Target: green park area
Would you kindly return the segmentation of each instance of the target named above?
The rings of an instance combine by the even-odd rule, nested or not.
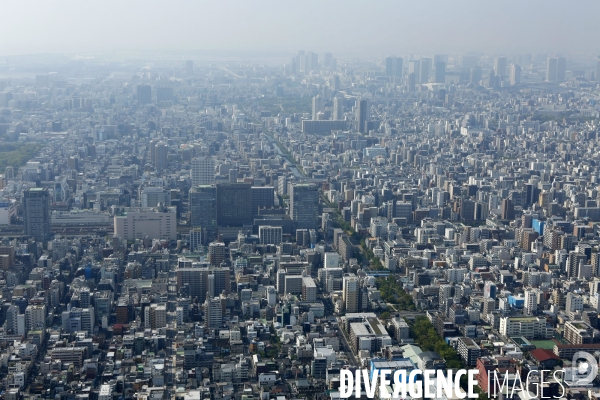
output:
[[[7,166],[12,166],[16,169],[22,166],[39,152],[43,147],[43,145],[38,143],[0,143],[0,174],[4,171]]]

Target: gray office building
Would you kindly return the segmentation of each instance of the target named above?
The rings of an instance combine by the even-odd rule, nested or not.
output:
[[[47,188],[31,188],[24,192],[23,202],[24,218],[24,228],[25,234],[32,237],[37,241],[45,241],[49,239],[51,234],[50,225],[50,195]]]
[[[290,201],[290,215],[296,226],[296,229],[318,229],[319,225],[318,214],[319,216],[319,194],[317,186],[313,184],[291,184]]]

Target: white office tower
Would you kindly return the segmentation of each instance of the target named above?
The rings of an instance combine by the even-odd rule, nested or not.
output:
[[[324,99],[319,95],[316,96],[312,98],[312,120],[317,120],[317,114],[324,111]]]
[[[537,295],[536,291],[532,290],[526,290],[525,293],[525,308],[527,315],[534,315],[537,310]]]
[[[335,97],[333,101],[333,120],[343,120],[343,99],[339,97]]]
[[[213,157],[206,157],[202,156],[204,157],[199,157],[192,160],[191,174],[192,186],[203,185],[209,185],[215,183],[215,165]]]

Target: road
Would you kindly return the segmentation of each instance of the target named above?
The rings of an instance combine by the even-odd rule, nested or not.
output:
[[[302,180],[306,179],[306,178],[297,168],[294,160],[290,160],[282,151],[277,143],[277,141],[271,136],[266,134],[270,141],[270,145],[274,147],[275,151],[282,157],[290,164],[290,170],[294,176],[298,179],[302,179]]]
[[[358,368],[360,367],[360,363],[356,358],[353,352],[352,348],[349,344],[347,340],[345,331],[343,330],[341,322],[341,318],[337,317],[336,318],[338,325],[338,331],[342,333],[340,337],[343,343],[344,348],[346,352],[351,360],[354,367]]]

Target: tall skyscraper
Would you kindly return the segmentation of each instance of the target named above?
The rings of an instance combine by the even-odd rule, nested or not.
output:
[[[219,183],[217,186],[217,224],[220,226],[241,226],[252,223],[252,212],[251,189],[251,184],[241,183]]]
[[[409,93],[410,92],[415,92],[416,90],[416,77],[414,72],[410,72],[408,75],[407,85]]]
[[[319,95],[316,96],[312,98],[312,120],[317,120],[317,114],[324,111],[324,99]]]
[[[30,188],[24,192],[23,202],[24,224],[24,229],[25,235],[32,237],[37,241],[47,241],[50,237],[51,233],[50,224],[50,196],[47,188]]]
[[[216,239],[217,233],[217,190],[215,185],[200,185],[193,187],[190,191],[190,211],[191,227],[202,229],[202,243],[205,245],[211,241]]]
[[[475,84],[479,84],[482,79],[482,70],[481,66],[475,66],[471,68],[470,73],[470,82]]]
[[[151,86],[147,85],[138,85],[137,88],[137,97],[138,105],[143,105],[150,104],[152,101],[152,95]]]
[[[186,63],[186,75],[188,76],[192,76],[194,73],[194,64],[192,60],[187,60]]]
[[[163,171],[167,166],[167,161],[168,147],[166,143],[161,141],[161,142],[157,143],[154,149],[155,158],[155,167],[157,171]]]
[[[521,81],[521,68],[519,65],[515,64],[511,64],[510,67],[510,74],[509,78],[511,87],[512,86],[519,85]]]
[[[549,82],[556,82],[557,80],[558,63],[558,59],[556,58],[548,57],[547,62],[546,77],[546,81]]]
[[[365,134],[368,133],[368,129],[367,125],[369,113],[367,100],[357,100],[357,106],[356,111],[357,113],[356,118],[358,127],[357,128],[358,131]]]
[[[274,197],[275,188],[271,186],[263,186],[259,187],[251,187],[251,213],[253,217],[258,215],[258,211],[260,207],[269,208],[274,207]]]
[[[557,82],[561,82],[565,81],[566,77],[566,59],[563,57],[558,57],[557,62]]]
[[[318,217],[319,211],[319,194],[317,186],[313,184],[291,184],[290,203],[290,215],[296,226],[296,229],[318,229],[319,225]]]
[[[345,274],[343,277],[343,302],[346,313],[355,313],[360,311],[359,302],[359,279],[353,274]]]
[[[413,73],[414,77],[415,83],[420,83],[421,81],[421,75],[420,77],[421,70],[420,61],[418,60],[410,60],[408,66],[408,74]]]
[[[420,62],[420,70],[421,68],[420,76],[420,83],[428,83],[429,79],[432,62],[433,61],[429,58],[422,58]]]
[[[403,63],[403,59],[400,57],[390,56],[385,59],[385,72],[386,76],[395,77],[401,77],[402,75]]]
[[[342,120],[343,118],[343,99],[339,97],[335,97],[333,101],[333,114],[332,119],[335,120]]]
[[[396,70],[396,57],[387,57],[385,60],[385,72],[386,76],[395,76]]]
[[[501,213],[501,218],[504,220],[513,220],[515,217],[514,206],[511,199],[504,199],[502,200]]]
[[[191,172],[191,176],[192,186],[203,185],[209,185],[215,183],[215,163],[212,157],[201,156],[192,160]]]
[[[570,251],[568,257],[566,265],[566,273],[569,278],[573,278],[578,276],[579,268],[580,264],[584,264],[587,259],[585,255],[580,254],[576,251]]]
[[[494,70],[495,76],[499,77],[500,81],[503,81],[505,77],[507,64],[507,60],[506,57],[499,57],[494,60]]]
[[[331,77],[331,89],[335,91],[338,90],[340,90],[341,86],[341,80],[339,75],[337,74],[336,74]]]
[[[445,83],[446,73],[446,63],[443,61],[439,61],[435,63],[435,83]]]

